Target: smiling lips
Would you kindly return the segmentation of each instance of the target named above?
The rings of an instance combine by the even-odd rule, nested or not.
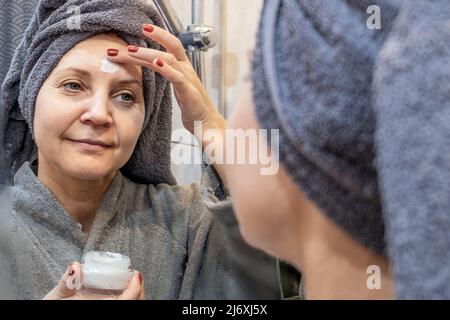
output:
[[[89,151],[101,151],[112,147],[113,145],[100,140],[84,139],[79,140],[67,139],[70,141],[80,147],[84,150]]]

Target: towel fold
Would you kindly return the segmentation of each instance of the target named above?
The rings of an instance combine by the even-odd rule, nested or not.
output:
[[[64,54],[80,42],[97,34],[114,32],[129,44],[161,50],[161,46],[155,42],[145,38],[142,32],[142,25],[147,22],[163,27],[162,20],[153,7],[140,0],[41,0],[31,21],[15,53],[8,72],[2,86],[0,96],[0,143],[5,149],[2,155],[0,172],[6,170],[10,178],[27,161],[31,161],[36,158],[36,146],[33,139],[33,121],[36,97],[43,83]],[[135,149],[130,159],[121,170],[125,176],[138,183],[153,184],[163,183],[176,184],[170,168],[171,104],[171,86],[162,76],[147,69],[143,69],[143,79],[146,114],[143,128]],[[74,13],[79,13],[80,29],[74,28]]]

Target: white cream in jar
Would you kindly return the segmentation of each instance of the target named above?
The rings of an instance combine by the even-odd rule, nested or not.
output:
[[[134,272],[130,268],[130,258],[119,253],[92,251],[88,251],[83,259],[82,268],[83,273],[82,280],[82,286],[81,291],[86,293],[108,295],[116,295],[121,294],[128,284]]]

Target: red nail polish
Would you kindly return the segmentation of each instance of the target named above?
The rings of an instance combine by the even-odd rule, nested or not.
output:
[[[70,270],[68,274],[69,276],[73,276],[75,272],[75,270],[71,267],[70,266]]]
[[[149,24],[144,24],[143,28],[145,31],[150,33],[154,31],[154,26]]]
[[[163,67],[164,66],[164,62],[160,59],[158,58],[156,62],[156,63],[159,67]]]
[[[119,54],[119,50],[115,49],[108,49],[107,52],[108,56],[117,56]]]
[[[143,278],[141,273],[139,271],[138,276],[140,284],[141,286],[143,283]]]
[[[134,53],[138,51],[139,49],[137,46],[131,45],[129,46],[128,47],[128,51]]]

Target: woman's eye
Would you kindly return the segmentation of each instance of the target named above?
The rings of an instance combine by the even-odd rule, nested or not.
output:
[[[80,88],[82,88],[80,84],[75,82],[68,82],[70,83],[66,83],[62,86],[66,89],[73,91],[78,91],[82,89]]]
[[[135,99],[134,95],[133,95],[129,93],[121,93],[123,94],[119,94],[116,98],[120,99],[119,100],[119,102],[127,104],[133,104],[135,103]]]

